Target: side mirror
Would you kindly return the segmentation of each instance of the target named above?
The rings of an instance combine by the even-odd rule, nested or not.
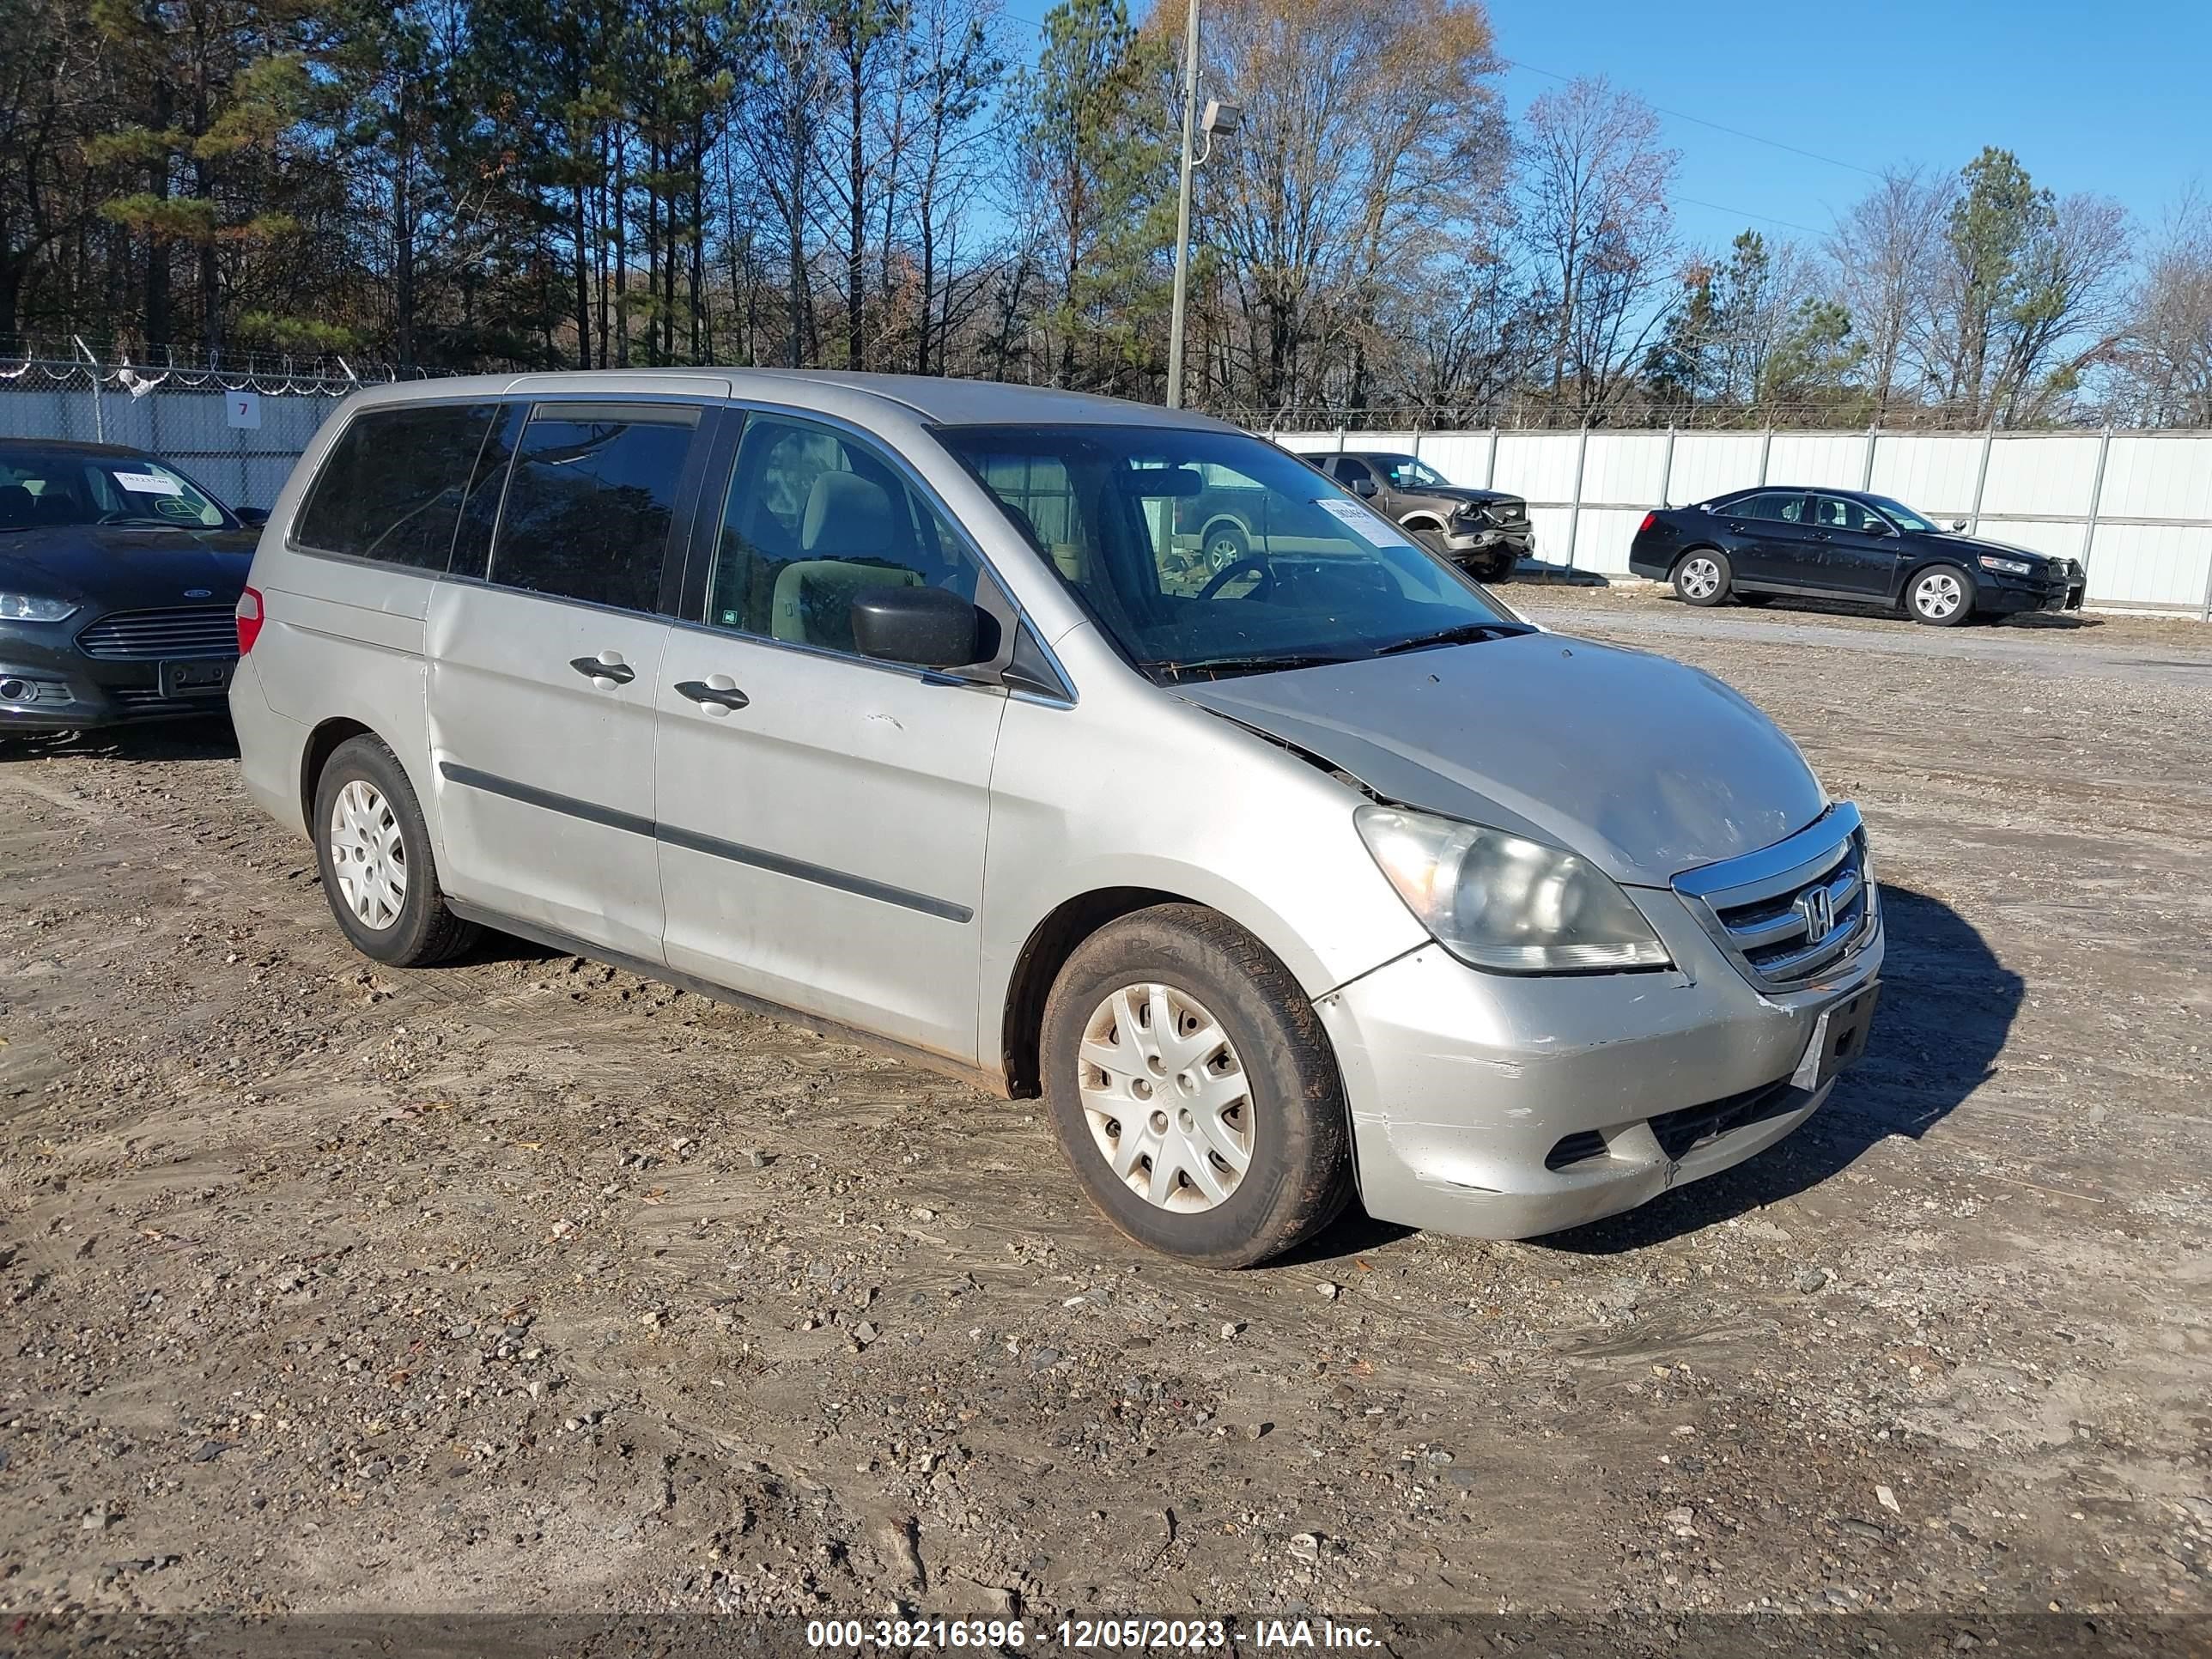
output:
[[[855,645],[860,653],[880,660],[935,668],[962,667],[988,660],[996,652],[996,623],[981,608],[949,591],[936,587],[877,586],[859,589],[852,598],[850,613]]]
[[[1363,478],[1352,483],[1349,487],[1352,493],[1363,498],[1374,498],[1378,493],[1378,487],[1372,478]]]
[[[1967,529],[1969,521],[1966,518],[1960,518],[1952,520],[1951,528],[1954,532],[1963,532]]]
[[[246,526],[257,528],[266,525],[270,516],[269,509],[255,507],[237,507],[233,509],[234,515]]]
[[[1895,530],[1887,520],[1877,518],[1869,518],[1863,524],[1863,532],[1877,538],[1887,537],[1896,533]]]

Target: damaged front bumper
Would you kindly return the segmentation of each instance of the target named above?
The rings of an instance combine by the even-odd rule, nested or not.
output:
[[[1432,944],[1389,963],[1319,1000],[1351,1103],[1359,1186],[1364,1207],[1376,1218],[1458,1235],[1498,1238],[1531,1237],[1609,1216],[1744,1160],[1786,1136],[1823,1103],[1834,1082],[1813,1045],[1827,1012],[1863,1022],[1851,1035],[1861,1041],[1885,946],[1879,931],[1834,974],[1787,994],[1756,991],[1671,893],[1638,892],[1676,966],[1654,973],[1516,978],[1476,971]]]

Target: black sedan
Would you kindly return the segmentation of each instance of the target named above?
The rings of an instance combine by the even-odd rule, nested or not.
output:
[[[137,720],[219,712],[239,653],[234,614],[264,514],[234,514],[167,464],[130,449],[81,443],[0,441],[0,732],[76,729]]]
[[[1963,520],[1947,532],[1894,499],[1862,492],[1767,485],[1730,493],[1694,506],[1647,513],[1631,545],[1630,567],[1637,574],[1671,582],[1682,600],[1700,606],[1716,605],[1732,596],[1755,605],[1778,595],[1863,602],[1905,611],[1917,621],[1936,626],[1958,625],[1977,616],[2078,610],[2086,582],[2079,562],[1960,533]]]

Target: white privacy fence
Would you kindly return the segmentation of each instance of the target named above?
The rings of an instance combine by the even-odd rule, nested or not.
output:
[[[1626,575],[1629,545],[1644,511],[1692,503],[1733,489],[1764,483],[1873,490],[1901,500],[1942,525],[1964,519],[1978,534],[2085,562],[2089,605],[2181,613],[2212,621],[2212,432],[1914,433],[1808,431],[1492,431],[1458,432],[1280,432],[1268,434],[1286,447],[1310,454],[1345,448],[1414,453],[1455,483],[1508,490],[1528,500],[1539,559],[1599,574]]]

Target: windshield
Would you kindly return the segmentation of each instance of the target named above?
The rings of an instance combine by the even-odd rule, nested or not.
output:
[[[1869,495],[1863,498],[1866,502],[1879,510],[1905,532],[1914,533],[1934,532],[1936,527],[1923,516],[1893,499]]]
[[[1262,672],[1368,658],[1388,651],[1527,631],[1527,626],[1450,566],[1410,541],[1395,525],[1292,456],[1243,434],[1176,428],[1093,426],[940,428],[936,436],[975,476],[1129,659],[1157,678]]]
[[[224,509],[180,473],[152,458],[32,446],[0,447],[0,532],[36,527],[108,524],[221,529],[234,522]]]
[[[1401,489],[1449,487],[1449,481],[1434,469],[1412,456],[1375,456],[1374,462],[1385,474],[1393,486]]]

